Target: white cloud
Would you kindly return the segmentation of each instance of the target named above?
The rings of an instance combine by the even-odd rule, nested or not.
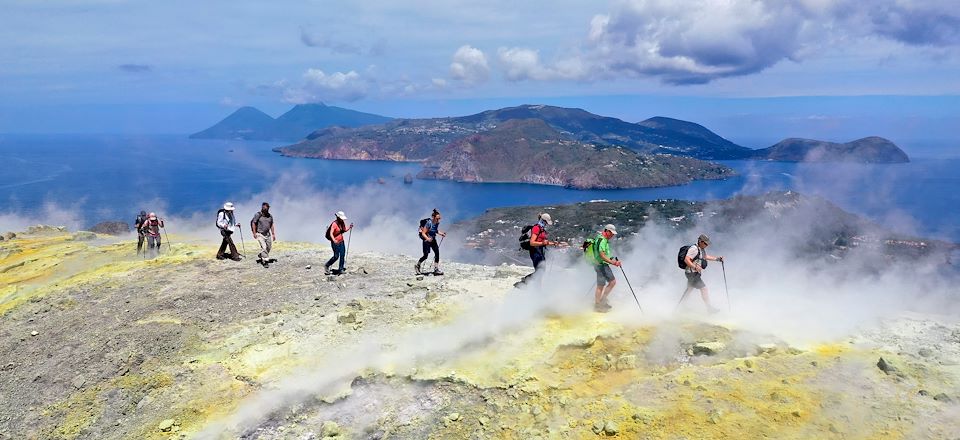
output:
[[[580,58],[572,57],[559,61],[549,66],[544,65],[540,60],[538,51],[525,48],[515,47],[513,48],[499,48],[498,53],[498,59],[507,79],[512,81],[533,80],[540,80],[584,79],[587,75],[587,71]]]
[[[328,101],[344,101],[351,102],[364,98],[367,94],[368,84],[358,73],[352,70],[346,73],[338,72],[328,74],[321,70],[311,68],[304,73],[302,84],[286,89],[284,93],[284,100],[294,104]]]
[[[455,53],[449,68],[451,78],[471,85],[486,82],[489,78],[490,70],[486,55],[480,50],[465,44],[459,48]]]

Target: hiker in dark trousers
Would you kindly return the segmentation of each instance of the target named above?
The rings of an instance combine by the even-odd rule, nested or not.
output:
[[[339,275],[343,273],[345,269],[345,258],[346,248],[344,240],[344,234],[353,228],[352,222],[348,227],[345,223],[347,217],[343,211],[337,211],[335,218],[328,228],[327,237],[330,240],[333,252],[333,256],[327,261],[324,267],[326,275],[334,274]],[[339,268],[332,272],[330,267],[339,259]]]
[[[261,252],[259,253],[257,262],[265,267],[269,267],[269,263],[277,261],[274,259],[270,259],[269,255],[272,248],[272,244],[276,239],[275,226],[273,216],[269,213],[270,204],[263,201],[261,210],[256,213],[251,221],[251,228],[253,236],[258,242],[261,248]]]
[[[233,231],[240,226],[235,219],[234,214],[234,206],[231,202],[226,202],[222,209],[218,210],[218,214],[216,224],[222,237],[222,241],[217,253],[216,257],[219,261],[228,258],[235,261],[240,261],[241,259],[232,238]],[[229,256],[225,255],[224,252],[229,246],[230,252]]]
[[[694,289],[700,289],[702,299],[708,310],[712,315],[720,310],[711,305],[707,287],[703,281],[701,275],[706,265],[705,261],[723,261],[723,257],[707,255],[705,251],[706,247],[710,245],[710,240],[707,235],[701,234],[698,238],[697,244],[689,246],[684,259],[685,267],[685,275],[687,279],[687,286],[681,298],[681,302]]]
[[[548,240],[547,230],[547,226],[552,224],[552,217],[547,213],[541,213],[538,217],[537,223],[533,225],[530,231],[529,250],[529,254],[534,268],[534,272],[524,277],[518,284],[525,284],[530,281],[533,277],[537,276],[542,279],[538,274],[542,273],[545,267],[546,253],[546,246],[557,246],[559,243]]]
[[[615,226],[611,224],[607,224],[604,229],[594,240],[594,249],[596,280],[595,301],[594,310],[600,312],[605,312],[610,311],[611,307],[607,299],[610,293],[616,285],[616,280],[610,265],[620,267],[622,263],[611,254],[609,242],[617,233]]]
[[[433,275],[443,275],[439,265],[440,260],[439,249],[439,245],[436,238],[438,236],[445,237],[446,233],[439,231],[441,215],[437,209],[433,209],[431,217],[420,221],[419,235],[422,241],[422,250],[423,254],[415,266],[415,270],[417,274],[422,274],[421,265],[427,258],[432,249],[434,255]]]
[[[147,241],[149,259],[158,255],[161,242],[161,230],[164,226],[163,220],[158,218],[155,213],[151,212],[147,217],[146,221],[141,225],[140,230],[141,235],[145,237]]]
[[[147,213],[142,210],[135,220],[135,229],[137,232],[138,236],[137,253],[139,254],[142,250],[145,239],[144,235],[141,229],[143,225],[147,219]]]

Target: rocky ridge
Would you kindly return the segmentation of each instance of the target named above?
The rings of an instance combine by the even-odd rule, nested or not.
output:
[[[266,269],[248,262],[216,261],[211,257],[216,244],[175,236],[173,248],[153,261],[133,256],[135,243],[97,235],[85,241],[57,228],[39,228],[0,242],[0,404],[0,438],[354,438],[660,438],[693,437],[948,438],[960,430],[955,403],[960,391],[960,322],[912,315],[842,341],[797,348],[771,335],[751,335],[703,320],[639,321],[635,311],[625,307],[607,316],[579,310],[535,314],[507,332],[483,333],[454,350],[400,362],[348,364],[382,354],[364,352],[371,342],[383,352],[391,352],[390,336],[438,329],[443,332],[418,345],[440,344],[446,328],[483,311],[469,305],[478,300],[516,305],[526,293],[510,288],[528,267],[447,264],[447,277],[418,277],[411,274],[412,256],[351,253],[347,275],[329,278],[315,268],[329,253],[323,246],[278,242],[275,254],[280,261]],[[350,372],[330,386],[240,428],[213,429],[261,393],[277,393],[284,381],[305,368],[310,371],[340,370]],[[881,357],[897,371],[893,374],[876,367]]]

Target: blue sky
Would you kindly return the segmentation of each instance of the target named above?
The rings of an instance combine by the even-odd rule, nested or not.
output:
[[[67,132],[184,133],[202,129],[242,105],[254,105],[276,116],[296,103],[320,102],[400,117],[464,114],[494,107],[524,103],[566,104],[632,121],[660,114],[693,120],[741,142],[795,136],[836,138],[875,134],[896,138],[957,139],[960,114],[960,11],[954,0],[878,0],[871,2],[847,0],[689,0],[474,2],[189,1],[133,2],[109,0],[0,1],[0,132]]]

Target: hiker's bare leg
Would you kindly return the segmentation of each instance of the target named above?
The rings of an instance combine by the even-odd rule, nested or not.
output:
[[[598,285],[595,290],[595,304],[600,304],[603,298],[603,290],[604,286]]]
[[[601,301],[605,301],[608,296],[615,286],[616,285],[616,281],[615,279],[608,282],[601,298]]]
[[[708,289],[704,287],[700,289],[701,297],[708,309],[712,309],[712,305],[710,303]]]

